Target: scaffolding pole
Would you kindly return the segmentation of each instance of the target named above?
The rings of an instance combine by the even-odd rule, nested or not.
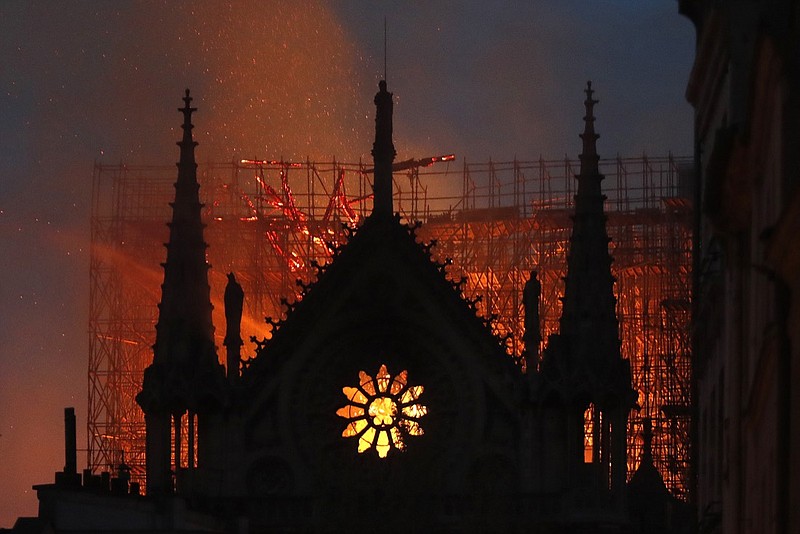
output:
[[[640,408],[629,417],[628,472],[632,474],[640,461],[642,419],[653,420],[653,458],[670,491],[679,498],[689,499],[690,379],[691,226],[692,206],[683,193],[690,190],[691,158],[659,157],[601,159],[614,276],[623,357],[630,360]],[[404,221],[424,223],[418,232],[422,241],[436,240],[435,257],[453,259],[447,271],[452,280],[466,279],[463,290],[466,297],[482,296],[479,308],[484,317],[496,316],[493,326],[499,336],[507,339],[506,352],[531,371],[539,362],[522,362],[523,312],[520,293],[532,270],[536,270],[542,285],[540,308],[543,350],[548,335],[557,332],[570,234],[576,160],[540,160],[449,164],[395,172],[395,206]],[[132,468],[132,480],[144,481],[144,422],[134,397],[140,391],[143,369],[151,362],[164,252],[175,167],[94,166],[91,225],[88,465],[94,471],[112,470],[123,461]],[[339,162],[294,162],[247,160],[229,163],[208,163],[200,166],[201,199],[203,203],[215,325],[224,325],[222,298],[227,272],[235,272],[247,295],[242,332],[262,338],[270,334],[263,317],[280,317],[282,297],[297,298],[297,280],[310,281],[314,262],[325,264],[333,248],[346,240],[345,227],[355,228],[371,211],[371,177],[365,165]],[[242,354],[253,354],[254,345],[247,344]],[[221,329],[215,344],[222,347]]]

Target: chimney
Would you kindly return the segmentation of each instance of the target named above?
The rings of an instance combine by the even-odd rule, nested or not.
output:
[[[56,472],[55,477],[56,485],[67,487],[81,487],[81,476],[77,471],[76,423],[75,410],[72,406],[64,409],[65,429],[65,465],[62,472]]]
[[[77,458],[76,435],[76,420],[74,407],[69,407],[64,409],[65,425],[65,460],[64,473],[68,475],[72,475],[77,473]]]

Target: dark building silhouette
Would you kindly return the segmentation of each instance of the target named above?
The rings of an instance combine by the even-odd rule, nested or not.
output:
[[[213,338],[212,309],[208,279],[208,265],[205,258],[207,245],[204,240],[194,150],[197,143],[193,141],[191,115],[196,109],[190,106],[191,98],[187,89],[184,103],[183,139],[179,143],[180,155],[170,231],[160,304],[153,363],[145,370],[142,391],[136,399],[145,414],[146,432],[147,494],[158,494],[173,490],[171,468],[180,466],[169,459],[181,457],[182,417],[188,417],[188,466],[195,465],[195,437],[205,445],[197,449],[205,455],[211,437],[211,419],[224,403],[227,391],[223,387],[224,369],[219,363]]]
[[[800,357],[800,150],[800,55],[800,3],[792,0],[750,1],[680,0],[680,9],[695,25],[697,37],[696,56],[685,95],[695,109],[696,211],[694,342],[697,412],[696,448],[697,498],[700,533],[800,533]]]
[[[191,98],[187,90],[178,171],[154,354],[137,400],[145,413],[147,429],[147,496],[130,495],[123,465],[115,478],[116,496],[62,483],[37,487],[41,504],[39,525],[66,530],[215,531],[375,531],[685,532],[690,515],[666,490],[646,444],[640,468],[629,485],[626,481],[626,438],[628,414],[636,407],[629,362],[621,357],[596,142],[593,90],[587,86],[585,126],[560,332],[550,337],[537,368],[539,291],[534,278],[525,294],[529,364],[526,373],[508,356],[500,339],[446,274],[446,266],[431,259],[430,245],[418,242],[414,227],[402,224],[392,207],[392,95],[382,80],[376,98],[374,210],[303,290],[297,302],[287,302],[285,316],[273,322],[270,338],[258,341],[255,355],[241,360],[239,324],[243,294],[231,274],[225,299],[227,376],[215,348],[194,152]]]
[[[537,396],[547,415],[536,422],[550,428],[549,421],[554,419],[560,427],[549,432],[544,442],[555,449],[539,455],[540,460],[550,465],[561,449],[566,455],[556,467],[559,479],[565,476],[571,486],[586,486],[611,491],[598,493],[601,499],[608,497],[610,501],[596,503],[600,508],[611,511],[624,509],[626,473],[626,427],[629,413],[636,403],[636,395],[631,386],[631,372],[629,362],[621,357],[611,266],[603,205],[605,198],[601,191],[603,176],[599,173],[593,110],[596,102],[589,82],[586,92],[585,130],[581,135],[583,145],[570,244],[559,334],[550,337],[540,365],[540,373],[530,375],[539,382]],[[592,451],[585,451],[584,434],[591,431]]]

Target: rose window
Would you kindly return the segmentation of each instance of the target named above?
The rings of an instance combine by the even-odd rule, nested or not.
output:
[[[427,414],[427,407],[417,402],[424,389],[423,386],[409,386],[407,380],[408,373],[405,369],[395,376],[390,375],[385,364],[381,366],[374,378],[363,371],[359,371],[359,383],[357,387],[344,387],[343,392],[349,403],[336,411],[337,415],[349,420],[347,425],[342,433],[343,437],[356,437],[358,441],[358,452],[362,453],[373,447],[380,458],[385,458],[392,448],[404,452],[408,436],[419,436],[425,434],[418,420]]]

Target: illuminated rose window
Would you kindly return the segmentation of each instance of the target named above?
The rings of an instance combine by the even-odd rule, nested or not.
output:
[[[427,414],[427,407],[417,402],[423,391],[423,386],[409,386],[407,380],[408,371],[404,370],[392,378],[385,365],[381,365],[374,379],[363,371],[359,371],[359,383],[357,387],[344,387],[343,392],[348,400],[348,404],[336,411],[337,415],[350,421],[342,433],[343,437],[356,437],[358,441],[358,452],[362,453],[373,447],[380,458],[385,458],[392,447],[402,452],[406,447],[405,442],[409,436],[419,436],[425,434],[418,420]]]

